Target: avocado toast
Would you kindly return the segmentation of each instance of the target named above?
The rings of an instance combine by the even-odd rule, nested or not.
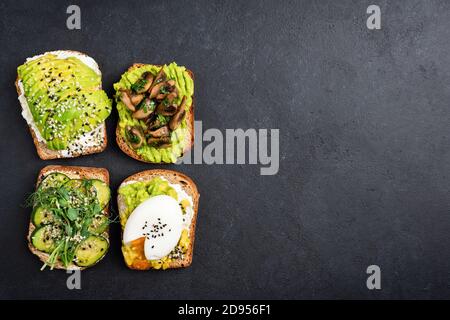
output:
[[[108,231],[109,227],[108,206],[110,198],[109,177],[108,170],[101,168],[66,166],[57,166],[53,165],[44,167],[40,172],[37,180],[36,191],[30,196],[28,204],[33,208],[29,225],[29,229],[27,237],[29,249],[44,263],[43,268],[47,266],[51,268],[77,270],[85,269],[94,265],[103,258],[109,248],[109,238]]]
[[[59,50],[28,58],[26,62],[17,68],[18,74],[15,84],[22,110],[22,115],[27,122],[39,157],[44,160],[59,158],[68,158],[100,152],[106,148],[107,140],[105,121],[111,111],[111,101],[102,89],[101,80],[101,73],[97,63],[90,57],[77,51]]]
[[[123,181],[118,190],[118,200],[119,215],[122,231],[122,251],[126,265],[132,269],[140,270],[177,268],[189,266],[192,262],[193,250],[199,200],[199,194],[196,186],[190,178],[178,172],[169,170],[148,170],[134,174]]]
[[[194,139],[194,77],[191,71],[173,62],[168,65],[134,64],[122,75],[120,81],[114,84],[116,104],[119,115],[119,120],[116,130],[116,140],[121,150],[131,157],[140,161],[152,163],[173,163],[192,147]]]

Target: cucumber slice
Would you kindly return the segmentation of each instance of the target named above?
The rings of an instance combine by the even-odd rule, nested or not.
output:
[[[92,223],[87,230],[93,234],[100,234],[104,232],[107,228],[109,224],[109,220],[107,216],[102,214],[100,214],[93,217]]]
[[[70,180],[65,174],[54,172],[55,173],[51,173],[44,177],[39,186],[40,189],[46,189],[52,187],[58,187],[64,184],[68,181]]]
[[[103,208],[108,204],[111,194],[110,189],[106,183],[100,180],[94,179],[95,180],[91,180],[97,195],[97,198],[102,209]]]
[[[81,179],[71,179],[65,183],[64,186],[69,190],[73,189],[77,189],[83,192],[85,192],[85,185]]]
[[[61,230],[53,225],[46,225],[35,230],[31,236],[32,243],[35,248],[43,252],[50,253],[55,249],[57,244],[57,240],[61,234]]]
[[[103,258],[106,253],[109,246],[108,241],[104,237],[98,236],[90,236],[82,241],[77,247],[75,251],[76,263],[79,266],[85,267],[93,265],[98,262],[102,258]]]
[[[33,224],[37,227],[44,225],[50,224],[55,222],[53,213],[50,210],[43,207],[36,207],[33,211],[32,216],[32,220]]]

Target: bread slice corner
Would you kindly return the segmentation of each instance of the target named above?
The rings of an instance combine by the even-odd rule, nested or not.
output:
[[[109,185],[109,173],[107,169],[103,168],[86,167],[76,166],[70,166],[50,165],[41,169],[38,175],[36,185],[36,189],[45,176],[51,173],[56,172],[62,173],[73,179],[81,178],[92,179],[98,179]],[[44,263],[48,260],[49,254],[36,249],[33,245],[31,239],[31,235],[36,228],[30,218],[28,233],[26,238],[27,240],[29,250],[40,259]],[[73,263],[66,268],[62,262],[58,261],[55,264],[54,269],[73,270],[82,270],[87,267],[80,267]],[[108,230],[102,235],[109,241],[109,233]],[[107,205],[106,209],[106,213],[110,212]]]
[[[161,169],[155,169],[151,170],[147,170],[131,175],[123,181],[119,187],[119,190],[126,182],[137,181],[148,181],[161,176],[171,183],[180,185],[185,192],[192,198],[193,204],[193,215],[189,230],[190,243],[183,259],[172,260],[167,269],[180,268],[184,268],[190,266],[192,262],[196,228],[199,200],[200,195],[195,184],[191,178],[177,171]],[[126,204],[122,196],[118,194],[117,199],[119,214],[119,217],[126,208]],[[139,270],[141,269],[136,269],[124,262],[131,269]],[[122,232],[123,234],[123,227]]]
[[[186,121],[188,126],[188,130],[189,134],[186,135],[185,140],[185,146],[182,154],[180,158],[191,149],[194,143],[194,96],[192,96],[192,103],[188,113],[186,113]],[[116,129],[116,142],[119,147],[123,152],[129,156],[134,159],[142,162],[149,163],[149,161],[147,161],[134,150],[130,147],[125,139],[121,134],[119,124],[117,124]],[[137,68],[144,66],[146,64],[139,63],[135,63],[128,68],[127,72],[131,71]],[[193,81],[194,79],[194,74],[191,70],[187,69],[186,70]],[[163,164],[165,162],[160,162]]]

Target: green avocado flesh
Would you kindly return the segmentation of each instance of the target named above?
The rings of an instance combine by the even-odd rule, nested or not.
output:
[[[101,76],[76,57],[61,59],[54,54],[48,53],[34,60],[29,61],[18,67],[18,75],[23,87],[25,97],[37,128],[46,142],[49,149],[56,150],[62,150],[67,149],[70,143],[82,135],[95,129],[108,117],[111,111],[111,101],[103,90],[98,89],[101,85]]]
[[[123,212],[121,212],[120,219],[121,224],[124,227],[127,220],[132,211],[140,204],[144,201],[151,197],[159,195],[167,195],[172,197],[178,201],[178,196],[176,190],[169,185],[168,181],[158,177],[156,177],[151,180],[147,181],[141,181],[128,184],[119,188],[118,193],[124,198],[126,206],[126,210]]]
[[[161,67],[153,65],[143,65],[126,72],[122,75],[120,81],[114,84],[114,88],[116,92],[116,104],[119,115],[119,123],[120,133],[122,137],[126,137],[126,127],[140,126],[143,129],[147,128],[144,121],[133,118],[131,113],[120,99],[120,90],[128,89],[139,80],[144,72],[151,72],[155,77]],[[167,148],[159,148],[149,145],[145,142],[141,147],[135,149],[135,152],[142,157],[145,161],[157,163],[163,162],[168,163],[175,163],[182,154],[185,147],[185,138],[189,133],[188,125],[185,117],[178,128],[172,132],[170,136],[171,142],[171,146]],[[178,106],[185,95],[186,97],[186,112],[188,112],[192,105],[192,97],[194,93],[194,85],[193,80],[190,76],[185,67],[179,66],[174,62],[163,67],[168,80],[172,79],[176,81],[176,86],[179,92],[178,96],[174,101]]]

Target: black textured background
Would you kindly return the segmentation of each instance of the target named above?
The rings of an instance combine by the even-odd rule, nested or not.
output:
[[[0,2],[1,72],[1,109],[0,294],[1,298],[384,298],[450,298],[450,191],[449,187],[450,153],[450,49],[450,1],[208,1],[28,1]],[[25,239],[30,211],[20,206],[33,187],[38,171],[47,164],[103,166],[109,169],[114,190],[124,178],[140,170],[162,166],[141,164],[121,153],[114,141],[115,111],[107,121],[110,141],[105,153],[74,159],[42,161],[38,158],[25,122],[21,117],[14,85],[16,69],[27,57],[55,49],[79,50],[91,55],[101,66],[105,90],[112,95],[112,85],[132,62],[165,63],[174,60],[196,72],[196,118],[203,121],[203,128],[280,128],[280,171],[276,176],[259,176],[259,165],[196,165],[168,166],[192,176],[201,193],[193,266],[187,269],[162,272],[139,272],[128,270],[122,261],[118,225],[113,226],[111,250],[99,265],[82,273],[82,290],[69,291],[65,286],[66,274],[61,271],[39,271],[41,264],[27,249]],[[382,7],[382,30],[372,32],[366,28],[366,7],[374,2]],[[380,265],[382,272],[382,291],[369,291],[366,287],[366,267],[372,264]],[[73,2],[81,6],[82,30],[69,31],[66,27],[66,7]]]

